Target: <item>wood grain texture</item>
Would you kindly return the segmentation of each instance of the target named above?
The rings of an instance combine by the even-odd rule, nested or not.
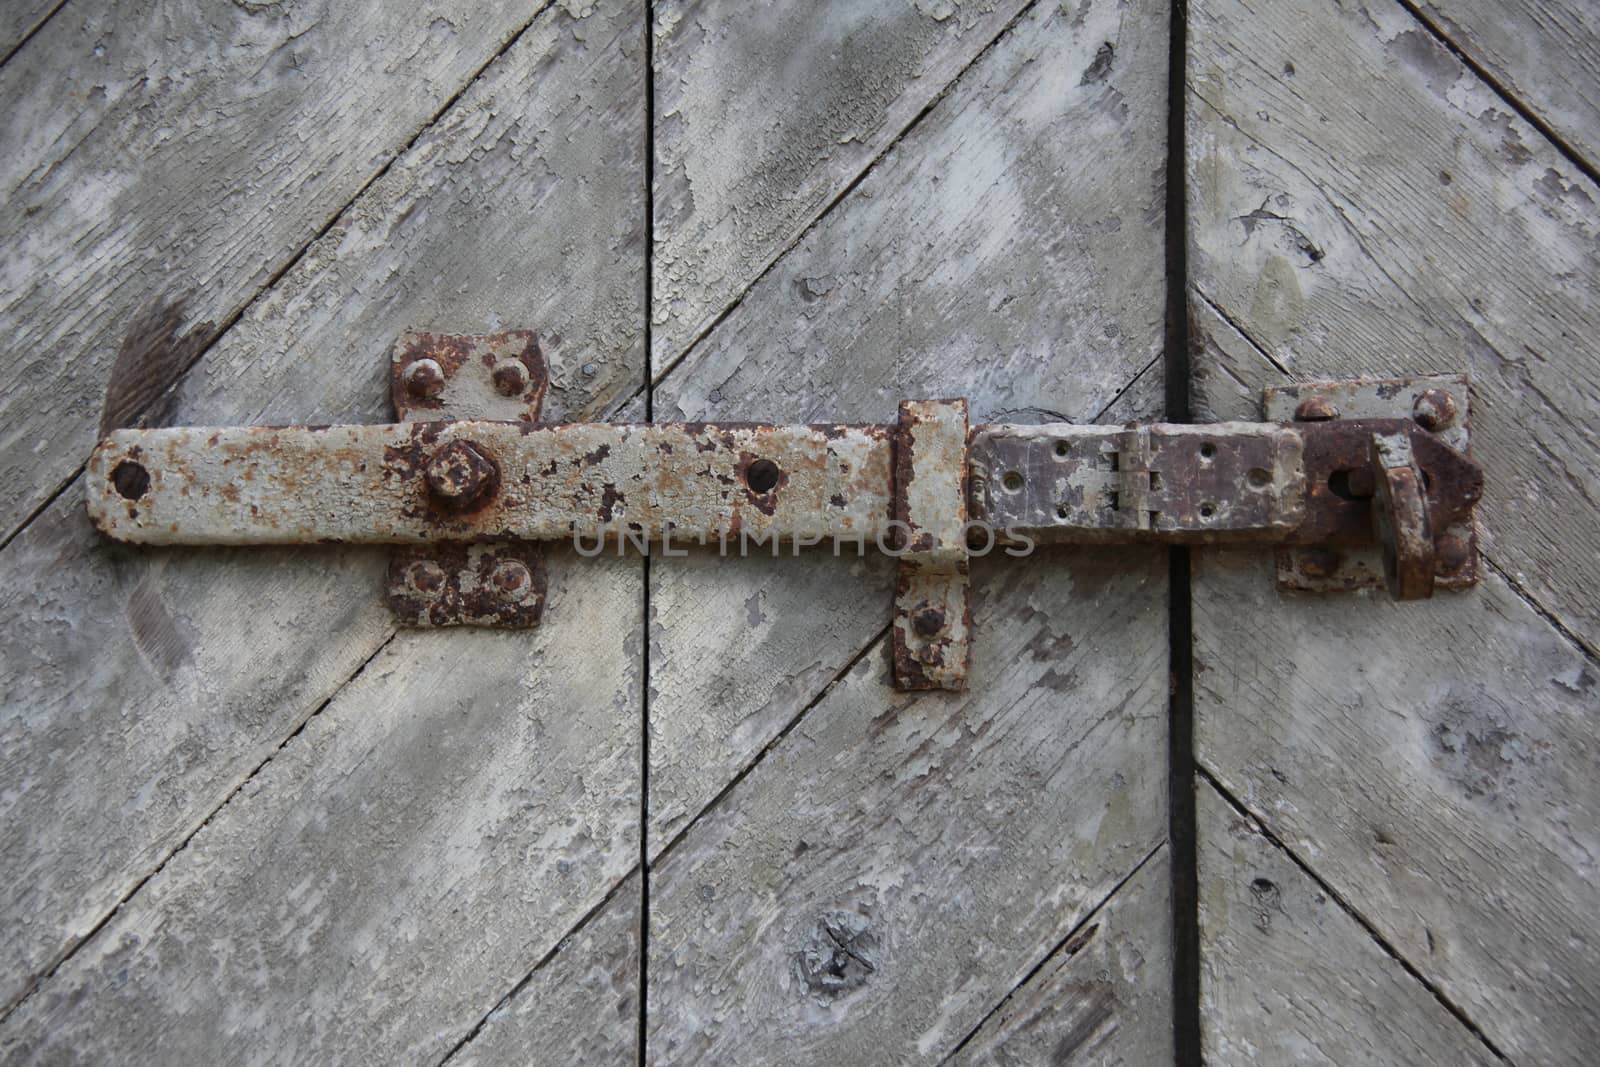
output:
[[[927,0],[891,5],[838,2],[759,6],[734,0],[670,0],[655,7],[656,151],[653,368],[657,374],[681,354],[785,247],[908,125],[1025,5],[1023,0]]]
[[[770,1063],[776,1049],[795,1062],[938,1062],[1165,837],[1166,655],[1165,554],[1126,549],[1038,553],[1026,560],[974,562],[976,636],[969,692],[907,695],[892,690],[883,641],[852,667],[792,731],[655,865],[650,894],[648,1055],[653,1062]]]
[[[2,945],[8,1003],[95,927],[393,632],[381,595],[385,551],[148,551],[114,547],[92,539],[78,493],[68,492],[0,555],[0,570],[25,593],[5,620],[0,675],[8,693],[5,717],[3,866],[31,875],[8,883]],[[587,413],[608,413],[644,379],[643,5],[620,0],[592,6],[582,19],[552,7],[213,349],[165,405],[172,421],[191,424],[388,419],[386,362],[393,337],[414,324],[461,332],[527,324],[540,329],[560,377],[550,407]],[[488,665],[460,693],[494,699],[521,681],[527,664],[507,662],[498,673]],[[469,657],[475,636],[435,631],[433,645]],[[516,981],[494,973],[479,1016]],[[615,622],[639,626],[637,563],[632,601]],[[637,808],[637,774],[616,786]],[[639,716],[637,691],[618,721]]]
[[[1591,430],[1600,413],[1600,358],[1589,341],[1600,327],[1600,189],[1580,174],[1399,6],[1202,0],[1191,8],[1189,132],[1193,283],[1201,295],[1296,379],[1467,370],[1474,381],[1474,445],[1490,486],[1481,509],[1486,554],[1593,649],[1600,645],[1600,475],[1600,443]]]
[[[1063,1065],[1086,1064],[1140,1066],[1173,1063],[1173,1032],[1170,988],[1171,960],[1171,875],[1168,851],[1164,845],[1044,961],[1038,972],[1011,995],[948,1063],[962,1067],[1020,1067],[1039,1064]]]
[[[1207,1062],[1221,1064],[1439,1065],[1494,1064],[1501,1062],[1295,863],[1203,779],[1197,785],[1198,855],[1201,875],[1200,918],[1202,939],[1201,1016],[1203,1053]]]
[[[555,956],[534,971],[526,983],[488,1016],[482,1030],[445,1062],[452,1067],[524,1067],[529,1064],[581,1067],[617,1067],[638,1062],[638,986],[640,943],[640,880],[636,873],[627,878],[588,923],[561,943]]]
[[[12,0],[0,9],[0,56],[7,56],[33,32],[65,0]]]
[[[893,422],[901,398],[967,395],[975,422],[1094,419],[1137,374],[1115,417],[1154,417],[1159,411],[1162,314],[1161,229],[1162,134],[1166,13],[1159,4],[1093,4],[1076,19],[1047,6],[1030,13],[961,80],[909,137],[752,290],[743,302],[655,392],[657,419],[740,418]],[[651,848],[656,851],[744,768],[889,621],[893,570],[882,560],[834,559],[824,547],[804,561],[768,559],[665,561],[652,571]]]
[[[1589,0],[1417,0],[1417,6],[1450,40],[1577,153],[1592,168],[1600,163],[1600,10]]]
[[[176,0],[90,1],[54,17],[0,72],[0,97],[8,101],[4,153],[0,153],[0,191],[10,208],[0,220],[0,315],[10,344],[12,383],[0,400],[0,529],[10,532],[73,473],[95,440],[107,373],[120,344],[152,317],[172,320],[172,334],[200,347],[294,256],[535,13],[529,3],[489,7],[443,0],[414,5],[235,3],[196,7]]]
[[[1490,570],[1478,591],[1396,606],[1380,594],[1337,596],[1279,594],[1269,557],[1210,549],[1194,557],[1196,753],[1204,766],[1376,927],[1390,944],[1455,1003],[1515,1062],[1579,1062],[1600,1034],[1600,966],[1587,933],[1600,917],[1594,858],[1600,851],[1600,785],[1594,777],[1600,668]],[[1207,416],[1236,417],[1261,384],[1284,378],[1211,312],[1198,320],[1208,374]]]
[[[7,1062],[163,1060],[169,1062],[414,1062],[439,1059],[615,885],[638,860],[639,798],[639,566],[632,560],[583,561],[569,550],[552,554],[550,610],[568,624],[527,632],[456,631],[447,642],[430,630],[401,633],[45,985],[7,1020],[0,1041]],[[614,1028],[613,1043],[637,1027],[602,996],[572,1028]]]

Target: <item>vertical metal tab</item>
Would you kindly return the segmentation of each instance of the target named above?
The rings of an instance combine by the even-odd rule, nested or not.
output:
[[[400,337],[391,354],[391,396],[400,422],[484,421],[537,422],[548,385],[548,366],[533,331],[514,330],[488,335],[453,335],[413,331]],[[469,545],[445,543],[397,547],[392,550],[386,599],[401,624],[416,626],[484,626],[508,630],[539,626],[546,597],[546,575],[542,547],[525,541]],[[441,504],[456,498],[469,505],[476,491],[470,441],[458,447],[464,458],[437,456],[428,474],[430,489]]]
[[[893,516],[901,536],[893,630],[895,683],[902,690],[964,689],[970,657],[971,619],[966,538],[968,474],[968,408],[965,400],[902,402],[895,440]]]

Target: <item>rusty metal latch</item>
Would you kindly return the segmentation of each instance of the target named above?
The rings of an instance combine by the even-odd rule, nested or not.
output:
[[[156,544],[393,543],[388,600],[404,624],[529,627],[541,621],[547,581],[539,542],[569,538],[590,556],[608,545],[690,544],[793,549],[831,541],[834,551],[882,551],[898,557],[893,634],[896,683],[904,689],[964,688],[970,651],[968,558],[996,550],[1022,556],[1039,544],[1108,542],[1275,543],[1280,586],[1315,591],[1385,585],[1398,600],[1477,582],[1475,510],[1483,474],[1469,454],[1467,379],[1458,376],[1300,385],[1267,390],[1264,423],[1105,425],[969,425],[965,400],[907,401],[894,425],[539,424],[549,374],[536,337],[526,330],[487,336],[406,334],[391,354],[396,424],[119,430],[100,442],[88,465],[88,511],[100,531],[121,541]]]

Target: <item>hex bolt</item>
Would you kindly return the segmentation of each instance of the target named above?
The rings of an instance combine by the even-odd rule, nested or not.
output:
[[[1314,395],[1303,400],[1297,405],[1294,414],[1295,421],[1308,422],[1327,421],[1339,418],[1339,410],[1327,397]]]
[[[404,384],[408,393],[415,398],[424,399],[436,397],[442,392],[445,382],[443,369],[437,361],[431,358],[421,358],[411,362],[405,369],[403,376]]]
[[[520,561],[512,560],[505,560],[496,565],[490,575],[490,582],[505,598],[512,600],[520,600],[525,598],[533,584],[533,577],[528,567]]]
[[[441,447],[427,463],[424,475],[430,494],[441,507],[457,511],[466,510],[491,498],[498,491],[500,478],[497,464],[482,446],[468,440],[456,440]]]
[[[520,361],[512,360],[495,366],[491,376],[496,391],[501,395],[509,398],[519,396],[526,390],[529,380],[527,369]]]
[[[1442,389],[1428,389],[1419,395],[1415,401],[1413,410],[1414,420],[1423,428],[1431,432],[1438,432],[1448,429],[1454,424],[1457,414],[1456,402],[1451,394]]]
[[[945,626],[945,614],[943,610],[930,606],[923,606],[913,614],[911,621],[912,628],[916,634],[927,639],[937,635]]]
[[[419,560],[410,565],[406,573],[407,582],[416,592],[430,596],[437,595],[443,588],[446,576],[441,566],[432,560]]]

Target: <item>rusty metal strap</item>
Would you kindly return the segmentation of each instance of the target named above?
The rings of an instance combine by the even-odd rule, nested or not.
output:
[[[171,429],[116,432],[96,450],[89,465],[90,513],[103,532],[124,541],[165,544],[210,544],[536,540],[641,534],[650,538],[753,535],[815,542],[828,538],[878,540],[888,535],[892,447],[885,427],[583,424],[537,426],[527,423],[453,422],[277,428]]]

